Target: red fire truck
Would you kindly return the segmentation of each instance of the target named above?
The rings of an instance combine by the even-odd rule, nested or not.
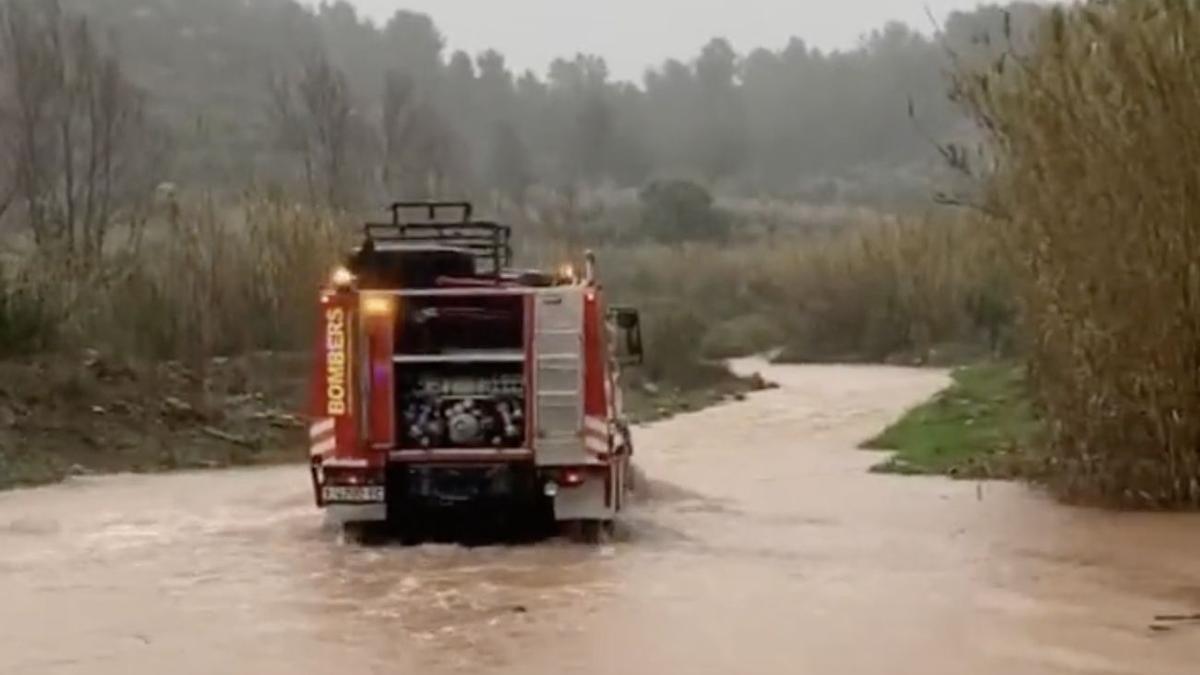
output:
[[[449,511],[539,517],[597,532],[613,521],[625,504],[630,483],[631,434],[622,412],[619,367],[642,362],[640,322],[636,310],[608,307],[591,253],[579,273],[569,264],[553,272],[512,270],[511,228],[473,219],[470,203],[394,203],[391,222],[366,225],[362,245],[332,275],[320,298],[320,328],[312,381],[311,472],[317,502],[334,522],[353,530],[375,522],[406,527]]]

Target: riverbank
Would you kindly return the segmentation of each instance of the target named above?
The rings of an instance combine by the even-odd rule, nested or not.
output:
[[[0,362],[0,489],[49,484],[77,475],[117,473],[154,473],[190,469],[209,469],[302,462],[307,458],[305,410],[310,364],[305,353],[261,353],[235,358],[211,359],[198,364],[129,362],[90,351],[78,354],[56,354]],[[768,387],[763,377],[738,377],[724,370],[701,385],[683,387],[631,377],[626,394],[627,413],[635,424],[644,424],[746,397],[750,392]]]
[[[93,352],[78,354],[55,354],[0,362],[0,489],[52,483],[73,475],[121,472],[149,473],[173,470],[268,464],[303,460],[305,425],[301,412],[309,363],[303,354],[262,353],[231,359],[214,359],[190,366],[175,361],[156,364],[127,362]]]
[[[698,411],[732,402],[743,401],[752,393],[773,389],[778,387],[757,372],[744,375],[739,375],[723,370],[721,375],[701,386],[684,387],[658,384],[637,380],[626,386],[624,396],[625,411],[631,422],[640,425],[663,421],[679,415]]]
[[[1000,479],[1032,476],[1037,464],[1031,453],[1038,429],[1026,388],[1023,369],[1015,364],[1001,361],[958,368],[953,374],[953,384],[929,401],[913,409],[878,436],[863,444],[864,449],[891,451],[895,454],[875,467],[876,472],[923,475],[938,474],[971,479]]]

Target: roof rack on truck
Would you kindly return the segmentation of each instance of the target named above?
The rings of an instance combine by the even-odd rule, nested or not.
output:
[[[389,207],[393,217],[391,223],[368,223],[363,230],[367,241],[380,250],[412,250],[447,249],[470,253],[477,261],[477,274],[481,276],[499,276],[512,263],[511,228],[494,222],[473,220],[473,207],[469,202],[407,201],[394,203]],[[425,219],[411,217],[417,213],[425,214]]]

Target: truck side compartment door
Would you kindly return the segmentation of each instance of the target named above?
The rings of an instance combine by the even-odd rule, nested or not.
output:
[[[576,466],[587,463],[588,457],[584,451],[580,435],[583,417],[583,298],[579,288],[545,290],[536,296],[534,345],[536,438],[537,463],[541,466]]]

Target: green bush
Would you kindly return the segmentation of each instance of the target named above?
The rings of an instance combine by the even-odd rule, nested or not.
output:
[[[705,363],[701,355],[700,342],[708,327],[705,318],[701,313],[685,308],[670,309],[663,307],[644,314],[644,335],[647,353],[647,362],[643,372],[650,381],[671,385],[685,390],[709,386],[728,378],[729,374],[724,368],[714,364]]]
[[[748,314],[716,324],[708,330],[700,346],[700,354],[707,359],[725,359],[748,356],[761,353],[781,346],[787,338],[785,334],[776,321],[762,314]]]
[[[644,187],[640,194],[642,209],[642,230],[648,237],[664,242],[693,241],[723,239],[729,235],[730,224],[728,215],[715,207],[713,198],[706,188],[692,181],[674,179],[654,181]]]
[[[5,277],[4,271],[0,268],[0,357],[19,355],[29,353],[45,347],[51,342],[54,331],[54,323],[42,299],[36,291],[13,282]]]

